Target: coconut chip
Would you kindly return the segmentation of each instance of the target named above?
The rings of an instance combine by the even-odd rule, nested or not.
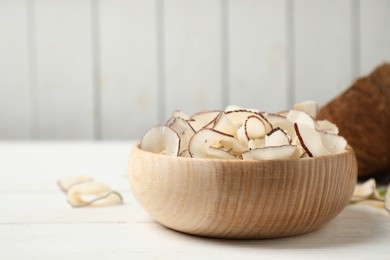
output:
[[[339,153],[345,150],[348,142],[342,137],[338,135],[338,127],[331,122],[326,120],[317,121],[314,119],[318,110],[318,105],[313,101],[307,101],[294,105],[292,110],[281,112],[277,114],[261,112],[256,109],[251,109],[234,106],[228,106],[224,111],[220,110],[204,111],[197,113],[190,117],[180,110],[175,111],[167,122],[165,126],[156,126],[147,131],[140,144],[140,148],[147,151],[162,154],[179,157],[234,159],[257,158],[278,159],[283,158],[296,159],[326,155]],[[277,151],[283,152],[281,156]]]
[[[185,120],[189,120],[190,118],[189,116],[182,111],[181,110],[177,110],[172,113],[172,118],[178,118],[178,117],[183,119]]]
[[[358,201],[368,199],[373,195],[375,194],[376,188],[376,184],[375,179],[372,179],[372,178],[361,184],[356,186],[353,194],[352,199],[354,201]]]
[[[283,146],[273,146],[255,149],[249,151],[243,152],[242,156],[244,160],[263,160],[284,159],[290,159],[293,155],[296,149],[296,145],[285,145]]]
[[[183,157],[190,158],[191,156],[188,149],[186,149],[182,151],[179,155],[179,157]]]
[[[188,148],[188,143],[195,131],[189,123],[185,120],[179,117],[177,117],[170,120],[168,121],[166,125],[167,126],[176,132],[180,138],[179,153],[180,154],[185,150]]]
[[[223,112],[222,112],[215,121],[214,124],[212,128],[215,130],[231,135],[236,136],[237,129],[236,127]]]
[[[155,153],[159,153],[171,156],[178,156],[180,149],[180,138],[177,132],[167,126],[160,126],[158,125],[148,130],[145,134],[140,144],[140,148],[146,151]]]
[[[69,189],[67,193],[67,198],[70,205],[74,207],[99,206],[109,206],[113,205],[122,204],[123,200],[121,195],[117,192],[112,190],[106,185],[101,183],[93,182],[88,182],[86,183],[78,184]]]
[[[331,153],[324,147],[322,142],[321,135],[317,130],[305,124],[300,124],[294,123],[294,126],[296,134],[299,140],[300,145],[301,145],[310,157],[325,155],[327,155]]]
[[[298,110],[303,111],[310,115],[311,117],[315,118],[317,115],[319,110],[318,105],[315,101],[313,101],[309,100],[311,101],[306,101],[301,103],[295,104],[293,107],[294,110]]]
[[[265,117],[270,124],[275,128],[279,128],[285,131],[290,138],[294,138],[295,134],[295,132],[293,124],[285,117],[275,114],[273,114],[269,113],[265,115]]]
[[[62,191],[65,193],[67,193],[67,192],[72,186],[77,185],[79,184],[93,181],[93,178],[86,176],[82,175],[84,176],[74,176],[61,179],[57,181],[57,184],[61,190]]]
[[[375,179],[371,178],[363,183],[356,185],[353,195],[350,201],[350,204],[363,204],[371,206],[377,208],[387,210],[390,214],[390,184],[385,188],[377,188]]]
[[[215,158],[217,152],[208,149],[211,147],[217,148],[221,148],[221,141],[235,140],[233,136],[213,129],[204,128],[195,133],[192,137],[189,143],[189,152],[191,157],[198,158]],[[218,157],[222,154],[218,153]]]
[[[262,139],[257,139],[249,140],[248,142],[248,146],[249,150],[260,148],[266,147],[265,146],[265,138],[260,138]]]
[[[386,192],[384,198],[384,206],[386,210],[390,213],[390,184],[389,184],[386,189]]]
[[[111,190],[107,185],[93,181],[92,177],[84,176],[78,176],[74,177],[69,177],[58,180],[57,183],[60,188],[66,194],[69,204],[73,207],[100,206],[109,206],[123,203],[123,199],[119,192]]]
[[[215,120],[217,120],[217,119],[219,115],[222,111],[218,110],[215,110],[211,111],[205,111],[199,112],[191,116],[189,123],[193,128],[196,131],[198,131],[203,128],[211,127]]]
[[[325,132],[334,134],[338,134],[339,132],[339,130],[337,126],[331,122],[327,120],[317,120],[317,130]]]
[[[266,147],[273,146],[281,146],[290,145],[290,139],[286,133],[280,128],[279,127],[272,130],[272,131],[265,136],[265,145]]]

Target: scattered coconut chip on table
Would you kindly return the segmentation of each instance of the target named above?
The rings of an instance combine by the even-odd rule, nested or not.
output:
[[[83,184],[75,185],[67,191],[67,198],[70,205],[74,207],[99,206],[109,206],[113,205],[122,204],[123,200],[121,195],[117,192],[112,190],[106,185],[101,183],[93,182],[81,183]]]
[[[73,207],[100,206],[98,207],[106,206],[110,206],[124,203],[121,195],[119,192],[111,190],[108,186],[102,183],[95,182],[91,177],[87,176],[77,176],[75,177],[69,177],[58,180],[57,183],[59,187],[62,191],[66,193],[67,199],[69,204]]]
[[[386,192],[384,196],[384,204],[385,204],[384,206],[386,210],[390,213],[390,184],[389,184],[386,189]]]
[[[62,191],[66,193],[72,186],[79,184],[88,182],[93,181],[93,178],[86,176],[82,175],[84,176],[74,176],[61,179],[57,181],[57,184]]]
[[[376,188],[376,184],[375,179],[371,178],[362,184],[358,184],[355,189],[353,194],[353,198],[366,199],[367,199],[375,193]]]
[[[374,200],[370,200],[371,199],[367,200],[362,200],[355,203],[358,204],[366,204],[366,205],[374,207],[380,209],[385,209],[384,201]]]
[[[385,188],[377,188],[375,179],[371,178],[363,183],[356,185],[353,195],[350,201],[350,204],[363,204],[377,208],[384,209],[390,213],[390,184]]]

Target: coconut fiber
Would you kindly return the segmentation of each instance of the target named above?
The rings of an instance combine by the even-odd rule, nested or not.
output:
[[[377,68],[369,75],[358,79],[353,85],[340,95],[321,108],[317,117],[319,119],[327,119],[333,122],[339,127],[340,135],[346,138],[355,151],[358,163],[358,167],[359,177],[363,177],[386,173],[390,173],[390,64],[383,64]]]

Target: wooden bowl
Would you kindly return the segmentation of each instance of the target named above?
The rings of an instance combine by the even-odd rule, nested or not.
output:
[[[238,239],[253,239],[282,237],[303,234],[314,230],[332,219],[348,204],[353,192],[357,176],[357,164],[352,147],[341,154],[296,160],[245,161],[239,160],[179,158],[146,152],[135,146],[130,157],[129,179],[132,190],[137,200],[155,221],[169,228],[186,233],[203,236]]]

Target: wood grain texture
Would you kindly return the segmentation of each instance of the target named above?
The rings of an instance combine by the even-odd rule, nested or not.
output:
[[[0,147],[0,259],[12,260],[30,259],[91,259],[95,260],[106,259],[211,259],[295,259],[299,260],[360,259],[386,259],[390,254],[390,226],[389,215],[386,211],[359,204],[348,206],[333,220],[322,228],[305,235],[279,239],[242,241],[238,240],[210,239],[175,232],[158,224],[150,218],[137,202],[130,192],[125,172],[130,149],[134,143],[128,142],[7,142],[2,141]],[[54,184],[58,178],[81,173],[90,175],[121,191],[126,204],[114,207],[73,209],[67,204],[64,196]]]
[[[101,96],[102,134],[102,139],[119,139],[140,138],[148,128],[158,122],[157,70],[156,17],[156,1],[152,0],[145,1],[141,0],[132,1],[122,0],[114,1],[99,1],[99,25],[100,65],[99,81]]]
[[[201,0],[195,1],[165,0],[163,8],[164,38],[163,42],[164,48],[165,108],[165,119],[169,117],[174,110],[180,109],[189,114],[206,109],[218,109],[222,108],[221,60],[221,1],[217,0]]]
[[[22,0],[5,0],[0,2],[0,33],[1,37],[0,42],[0,139],[27,139],[31,138],[31,115],[29,66],[29,62],[27,28],[27,10],[26,1]]]
[[[369,0],[361,0],[360,11],[360,59],[361,57],[360,66],[360,75],[366,74],[382,63],[386,62],[390,62],[390,18],[389,14],[390,10],[390,1],[384,0],[377,0],[373,1]]]
[[[318,102],[322,105],[348,87],[353,78],[352,53],[352,0],[346,0],[341,1],[337,0],[326,1],[318,0],[298,0],[294,2],[294,32],[295,62],[294,66],[295,76],[295,94],[294,98],[296,103],[306,100],[314,100]]]
[[[386,0],[337,1],[305,0],[221,0],[189,0],[185,1],[173,0],[158,1],[150,0],[103,0],[99,1],[81,0],[34,0],[1,0],[0,5],[0,72],[0,139],[119,139],[138,138],[149,127],[165,120],[174,109],[182,109],[189,113],[205,109],[221,108],[226,102],[273,111],[306,99],[314,99],[322,105],[350,85],[354,76],[366,74],[379,64],[390,59],[390,17],[388,13],[390,2]]]
[[[130,157],[129,178],[133,193],[141,205],[156,221],[170,228],[187,233],[204,236],[227,238],[249,239],[260,238],[283,237],[306,233],[316,229],[336,216],[347,204],[352,194],[357,176],[357,165],[353,150],[349,150],[336,155],[297,160],[251,161],[239,161],[181,158],[164,156],[143,151],[135,147]]]
[[[262,111],[281,111],[287,108],[287,98],[288,93],[287,88],[287,4],[286,0],[252,0],[248,1],[234,0],[230,0],[228,8],[229,44],[229,69],[230,103],[246,107],[253,107],[258,108]]]
[[[64,141],[50,142],[42,141],[28,143],[18,142],[0,142],[0,149],[0,170],[0,192],[21,193],[33,194],[38,193],[51,193],[58,192],[56,181],[61,178],[69,176],[87,175],[106,183],[117,190],[121,191],[128,190],[127,176],[128,168],[128,156],[135,142],[115,142],[111,141],[99,142],[74,142]],[[24,163],[18,163],[7,158],[17,158]],[[30,169],[31,165],[34,165],[34,174]],[[53,165],[58,165],[54,169]]]
[[[38,115],[38,133],[40,139],[92,139],[94,135],[93,87],[92,62],[91,11],[90,0],[60,0],[54,1],[36,0],[33,7],[35,30],[34,52],[36,57],[36,67]]]

